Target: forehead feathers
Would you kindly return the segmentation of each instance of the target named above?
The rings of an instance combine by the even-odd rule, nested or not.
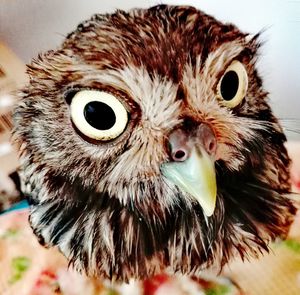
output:
[[[155,73],[170,80],[177,82],[181,80],[183,69],[188,61],[195,63],[198,56],[204,61],[209,53],[225,42],[241,39],[245,36],[232,25],[225,25],[221,24],[211,17],[191,7],[156,6],[148,10],[133,10],[128,13],[119,11],[111,15],[96,15],[90,20],[81,24],[74,33],[70,34],[64,44],[65,48],[72,48],[73,53],[79,56],[87,63],[106,68],[123,68],[131,64],[137,67],[144,66],[149,74]]]

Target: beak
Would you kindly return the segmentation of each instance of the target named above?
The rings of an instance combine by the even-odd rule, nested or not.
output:
[[[216,203],[217,187],[215,170],[214,157],[208,154],[205,148],[201,146],[194,146],[191,150],[188,158],[183,161],[176,161],[164,163],[161,166],[161,171],[164,177],[166,178],[179,188],[192,196],[201,206],[204,212],[207,217],[213,215],[215,209]]]

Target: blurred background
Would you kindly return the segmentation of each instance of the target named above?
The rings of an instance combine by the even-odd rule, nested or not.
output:
[[[11,121],[10,114],[13,102],[13,98],[9,93],[26,82],[25,65],[40,52],[50,49],[54,49],[61,43],[65,36],[75,28],[78,23],[88,18],[95,13],[113,12],[116,8],[125,10],[135,7],[147,7],[161,3],[161,1],[141,0],[112,0],[108,1],[96,0],[0,0],[0,163],[6,174],[12,172],[16,165],[15,157],[8,142]],[[275,113],[281,120],[289,140],[300,140],[300,134],[300,0],[262,0],[243,1],[233,0],[221,1],[217,0],[171,1],[166,0],[162,3],[175,4],[193,5],[222,21],[235,23],[241,30],[255,34],[263,29],[262,39],[265,43],[261,51],[261,57],[259,63],[259,70],[264,79],[265,87],[270,93],[271,103]]]
[[[145,8],[162,3],[161,1],[140,0],[0,0],[0,211],[5,210],[22,198],[19,188],[19,182],[16,170],[18,165],[16,153],[10,141],[11,128],[13,128],[11,115],[15,99],[14,92],[26,83],[25,64],[45,50],[54,49],[61,43],[66,35],[75,29],[79,22],[91,17],[94,13],[103,13],[112,12],[117,9],[127,10],[134,7],[141,7]],[[265,88],[270,92],[271,104],[276,115],[281,121],[289,141],[298,141],[299,143],[291,143],[289,151],[293,159],[292,175],[297,175],[296,182],[300,185],[300,176],[299,172],[300,160],[299,154],[300,130],[300,0],[254,0],[248,1],[230,0],[222,1],[218,0],[170,1],[166,0],[162,2],[168,4],[192,5],[224,22],[231,22],[237,25],[243,31],[254,34],[263,30],[262,38],[264,45],[261,50],[261,57],[259,63],[259,71],[264,80]],[[271,253],[276,252],[276,258],[272,255],[256,262],[247,262],[241,267],[239,263],[231,265],[231,277],[247,290],[247,294],[298,295],[300,283],[300,255],[299,224],[296,224],[285,244],[272,248]],[[9,274],[3,265],[3,259],[9,262],[10,253],[16,254],[13,245],[9,244],[7,248],[0,247],[0,255],[2,259],[1,274]],[[11,286],[17,290],[4,294],[19,294],[20,289],[25,294],[47,294],[27,292],[23,290],[31,288],[31,283],[36,283],[33,278],[31,282],[25,281],[22,286],[18,285]],[[22,256],[29,251],[32,243],[37,243],[34,238],[24,235],[24,241],[20,245]],[[45,260],[34,247],[32,266]],[[71,277],[70,289],[76,289],[81,281],[76,277]],[[49,255],[49,261],[57,266],[57,261],[54,256]],[[88,294],[85,284],[85,291],[77,294]],[[26,219],[19,224],[26,225]],[[8,218],[7,225],[12,226]],[[14,237],[15,244],[20,243]],[[204,294],[222,294],[214,292]],[[6,269],[12,267],[8,263]],[[48,276],[45,280],[51,282]],[[159,294],[174,294],[168,292]],[[1,295],[1,281],[0,277],[0,291]],[[39,268],[34,268],[35,273]],[[23,248],[27,246],[27,252]]]

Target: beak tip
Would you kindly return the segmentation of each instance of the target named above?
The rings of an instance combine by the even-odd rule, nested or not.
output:
[[[216,195],[210,195],[210,198],[206,199],[206,203],[203,199],[197,199],[197,202],[201,205],[203,212],[205,216],[210,217],[214,214],[216,206]]]
[[[214,213],[215,209],[214,211],[214,208],[210,210],[205,209],[207,210],[203,209],[204,213],[206,216],[207,217],[211,217]]]

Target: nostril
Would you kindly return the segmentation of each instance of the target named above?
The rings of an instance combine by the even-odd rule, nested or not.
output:
[[[208,146],[208,152],[210,153],[214,153],[216,148],[216,140],[212,140],[212,142],[211,140]]]
[[[178,150],[174,153],[173,158],[173,160],[178,161],[184,161],[186,158],[186,152],[183,150]]]
[[[185,152],[181,150],[177,151],[175,154],[175,158],[180,159],[184,157],[185,156]]]
[[[217,147],[217,142],[216,137],[213,131],[210,126],[204,123],[202,124],[201,124],[198,130],[198,137],[202,143],[202,144],[207,152],[211,155],[215,155]]]

